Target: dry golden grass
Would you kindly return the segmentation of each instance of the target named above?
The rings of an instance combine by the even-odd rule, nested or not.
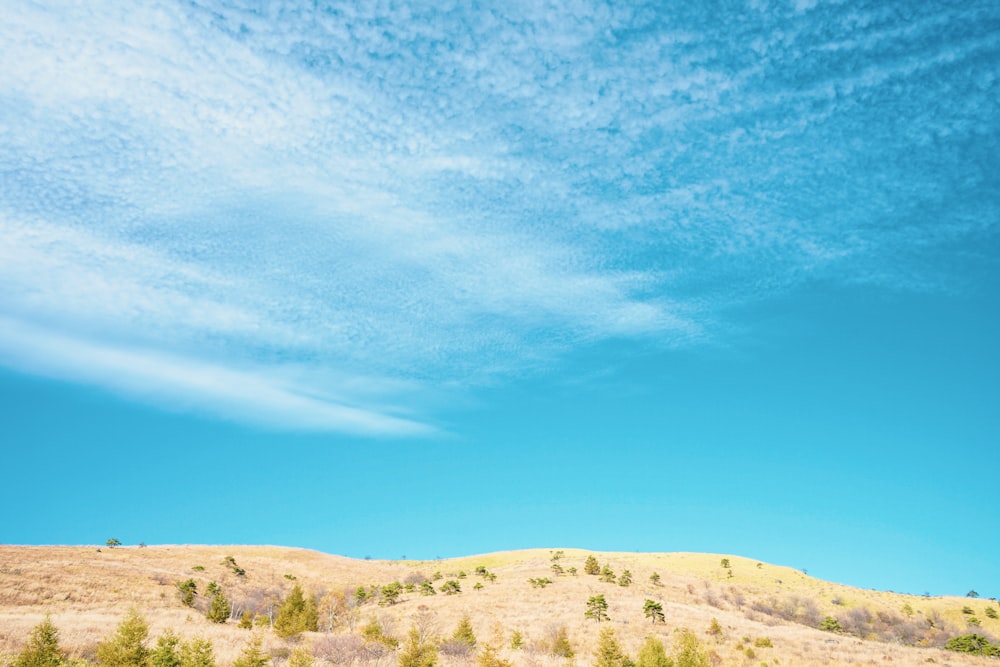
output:
[[[439,571],[445,580],[466,572],[459,595],[405,593],[398,604],[388,607],[362,605],[353,630],[375,618],[401,640],[414,624],[442,638],[450,635],[464,613],[469,615],[481,644],[499,633],[506,642],[515,629],[523,635],[527,647],[502,653],[516,665],[531,667],[565,666],[567,660],[549,655],[544,645],[555,628],[565,626],[577,654],[571,664],[590,665],[598,631],[597,624],[583,616],[588,597],[601,594],[608,600],[610,623],[623,647],[633,657],[648,634],[660,636],[669,647],[678,628],[691,628],[722,665],[842,666],[853,665],[997,665],[995,660],[828,633],[754,610],[754,605],[792,600],[809,601],[820,618],[854,609],[898,615],[909,604],[914,624],[927,626],[926,619],[949,624],[954,635],[970,631],[1000,636],[1000,620],[987,618],[982,610],[995,602],[962,598],[927,598],[864,590],[817,580],[795,570],[728,555],[732,573],[720,566],[722,555],[678,553],[666,554],[600,553],[564,548],[560,565],[578,568],[578,574],[557,576],[551,570],[553,550],[512,551],[441,561],[397,561],[355,560],[300,549],[238,546],[165,546],[104,548],[0,546],[0,665],[10,660],[22,647],[32,628],[49,614],[60,631],[62,646],[78,657],[88,657],[131,607],[138,609],[149,622],[154,636],[169,628],[186,637],[201,636],[212,640],[220,666],[232,664],[251,634],[232,623],[212,624],[198,611],[180,605],[175,582],[193,577],[202,591],[209,581],[217,581],[236,600],[264,589],[281,596],[296,582],[308,591],[353,591],[357,586],[402,581],[417,572],[429,578]],[[592,553],[617,574],[630,569],[634,583],[626,588],[582,573],[584,560]],[[662,603],[667,623],[654,625],[642,616],[645,599]],[[262,631],[267,649],[281,658],[291,646],[268,631]],[[982,626],[968,629],[964,606],[973,607]],[[238,578],[222,561],[231,555],[247,574]],[[471,658],[441,657],[443,666],[473,665]],[[480,565],[497,575],[495,582],[485,582],[473,572]],[[528,578],[548,577],[554,582],[543,589],[530,586]],[[314,646],[323,641],[324,633],[310,633],[301,640]],[[391,655],[366,663],[378,667],[395,663]],[[713,618],[719,622],[721,634],[709,634]],[[773,647],[754,646],[755,640],[767,637]],[[661,574],[661,586],[650,583],[652,572]],[[334,634],[351,633],[350,624],[342,624]]]

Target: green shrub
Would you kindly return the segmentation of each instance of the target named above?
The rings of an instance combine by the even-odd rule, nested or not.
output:
[[[591,575],[598,575],[601,570],[597,560],[593,555],[589,555],[585,561],[584,568],[585,573]]]
[[[475,647],[477,641],[471,623],[469,616],[467,614],[462,616],[451,638],[463,643],[471,647]]]
[[[270,662],[270,657],[264,653],[261,647],[262,640],[260,635],[254,634],[247,645],[243,650],[240,655],[233,663],[233,667],[267,667]]]
[[[231,611],[229,602],[221,588],[217,588],[212,597],[206,616],[211,621],[217,623],[225,623],[229,618]]]
[[[657,638],[653,636],[648,636],[645,641],[639,652],[636,664],[636,667],[673,667],[673,661],[667,656],[665,648],[662,642]]]
[[[624,569],[618,580],[619,585],[623,587],[629,586],[632,582],[632,576],[630,570]]]
[[[838,620],[828,615],[819,625],[819,629],[831,632],[842,632],[843,630]]]
[[[551,651],[554,656],[566,658],[572,658],[575,654],[568,637],[568,633],[565,626],[559,626],[553,638]]]
[[[152,667],[180,667],[181,659],[178,653],[180,642],[179,638],[172,630],[168,630],[158,637],[156,647],[150,652],[149,663]]]
[[[993,644],[986,638],[977,634],[969,634],[961,636],[950,638],[943,648],[958,652],[984,656],[995,657],[1000,656],[1000,647]]]
[[[961,610],[963,614],[971,615],[974,614],[974,610],[972,608],[967,606],[963,606]]]
[[[998,615],[997,610],[991,607],[986,607],[984,612],[987,617],[993,619],[997,619]]]
[[[184,581],[175,582],[179,592],[182,604],[186,606],[193,607],[195,598],[197,594],[197,585],[195,581],[190,578]]]
[[[227,566],[233,573],[240,577],[244,577],[246,573],[244,569],[238,566],[233,556],[226,556],[223,561],[223,565]]]
[[[754,646],[760,648],[772,648],[773,646],[772,641],[767,637],[763,637],[761,638],[757,638],[754,642]]]
[[[287,662],[288,667],[313,667],[315,661],[312,655],[307,648],[303,646],[299,646],[292,651]]]
[[[146,667],[150,652],[146,644],[148,636],[148,624],[135,610],[131,610],[117,628],[114,636],[99,643],[96,653],[98,663],[103,667]]]
[[[366,641],[385,645],[393,649],[399,647],[399,641],[395,638],[385,633],[383,627],[374,617],[367,625],[362,628],[361,632],[362,638]]]
[[[180,667],[215,667],[215,659],[212,645],[209,640],[202,638],[195,638],[181,644],[180,653]]]
[[[624,667],[630,663],[627,658],[617,640],[613,629],[609,627],[605,627],[601,631],[597,647],[594,654],[595,656],[594,667]]]
[[[410,630],[407,643],[399,657],[398,663],[398,667],[435,667],[437,660],[437,650],[434,645],[423,640],[418,630],[414,628]]]
[[[402,592],[402,587],[400,583],[396,582],[392,582],[382,587],[380,593],[381,595],[380,604],[386,606],[392,606],[397,602]]]
[[[709,667],[709,663],[707,655],[703,651],[701,645],[694,633],[684,628],[676,639],[674,655],[675,667]]]
[[[461,588],[460,584],[457,580],[451,579],[453,580],[447,580],[438,590],[448,595],[452,595],[456,594],[461,593]]]
[[[282,603],[274,620],[274,630],[282,638],[291,638],[307,631],[318,631],[318,612],[313,596],[306,596],[300,586],[296,584]]]
[[[14,661],[13,667],[60,667],[66,663],[66,655],[60,648],[58,643],[59,634],[57,629],[48,616],[32,630],[28,643]]]

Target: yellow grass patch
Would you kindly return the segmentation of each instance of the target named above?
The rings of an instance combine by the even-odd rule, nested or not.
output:
[[[33,627],[49,614],[60,631],[62,646],[76,656],[91,657],[98,642],[109,635],[130,607],[138,609],[149,622],[154,637],[169,627],[183,637],[202,636],[212,641],[220,666],[231,665],[251,635],[231,621],[219,626],[180,602],[175,582],[193,578],[202,592],[209,581],[217,581],[233,599],[265,589],[280,597],[298,583],[308,592],[331,591],[352,592],[356,587],[402,582],[418,573],[429,578],[438,571],[445,577],[435,587],[464,571],[459,595],[405,593],[394,606],[362,605],[353,631],[374,618],[401,640],[414,624],[439,637],[449,637],[463,615],[468,614],[481,644],[500,632],[506,644],[514,630],[520,632],[526,648],[515,651],[505,647],[501,654],[516,665],[535,667],[565,665],[565,660],[548,654],[545,645],[555,630],[564,625],[576,652],[573,664],[590,665],[599,627],[583,616],[589,596],[603,595],[608,603],[609,623],[625,651],[634,658],[647,635],[661,636],[668,648],[679,628],[690,628],[723,665],[825,665],[914,664],[988,665],[997,662],[930,648],[917,648],[825,632],[755,610],[754,606],[812,607],[812,614],[837,616],[854,609],[903,617],[919,625],[930,619],[964,631],[969,615],[961,613],[964,606],[972,607],[981,624],[975,631],[1000,636],[1000,620],[987,618],[984,611],[993,601],[943,597],[928,598],[865,590],[818,580],[795,570],[732,555],[680,553],[601,553],[569,548],[524,550],[429,561],[356,560],[305,550],[276,547],[163,545],[138,548],[0,546],[0,665],[19,652]],[[591,554],[619,575],[628,568],[634,582],[626,588],[582,573],[585,558]],[[661,603],[667,623],[654,625],[642,614],[647,598]],[[265,649],[281,657],[293,647],[266,630]],[[555,574],[551,568],[556,550],[564,552],[558,563],[565,569],[577,567],[577,576]],[[230,555],[247,574],[238,577],[224,561]],[[497,576],[493,583],[473,573],[481,565]],[[317,646],[325,633],[307,633],[306,646]],[[553,583],[543,588],[532,587],[528,579],[549,578]],[[448,656],[441,656],[443,665],[470,664]],[[334,634],[351,634],[347,623],[336,627]],[[649,581],[654,571],[662,577],[659,587]],[[714,618],[722,632],[709,633]]]

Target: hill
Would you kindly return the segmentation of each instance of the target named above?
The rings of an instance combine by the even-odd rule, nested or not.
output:
[[[76,659],[93,660],[98,642],[110,635],[129,609],[136,609],[149,622],[153,637],[170,628],[183,637],[210,638],[220,666],[231,665],[252,635],[236,621],[245,612],[255,616],[266,648],[280,665],[295,645],[307,646],[321,664],[384,667],[396,664],[392,652],[362,652],[357,637],[369,623],[402,640],[414,625],[427,635],[447,639],[466,614],[481,645],[494,637],[505,646],[500,654],[514,664],[534,667],[565,665],[568,659],[552,654],[552,638],[564,628],[575,653],[572,664],[591,665],[600,629],[609,626],[633,660],[647,635],[659,636],[669,649],[683,627],[694,632],[714,665],[841,665],[904,664],[996,665],[998,661],[940,649],[948,638],[973,632],[995,638],[1000,634],[996,601],[953,597],[922,597],[854,588],[818,580],[796,570],[733,556],[684,553],[602,553],[575,549],[510,551],[463,558],[429,561],[356,560],[307,550],[275,547],[166,545],[143,547],[38,547],[0,546],[0,664],[9,664],[26,642],[32,628],[49,615],[60,632],[60,644]],[[319,632],[306,632],[297,640],[282,640],[268,627],[283,599],[296,584],[318,600]],[[213,581],[222,587],[235,617],[220,625],[205,618],[207,586]],[[584,616],[589,598],[604,596],[609,620],[600,624]],[[590,556],[613,573],[614,582],[583,572]],[[191,579],[198,593],[191,606],[183,605],[177,583]],[[458,651],[440,656],[442,665],[473,665],[473,658]],[[647,599],[662,605],[664,622],[652,622],[643,612]],[[393,581],[401,584],[401,596],[390,605],[380,590]],[[828,617],[837,621],[839,632],[818,629]],[[447,581],[455,581],[460,592],[448,595],[442,589]],[[524,640],[521,649],[509,647],[514,632]],[[628,570],[632,583],[621,586],[621,575]],[[358,603],[358,588],[368,600]]]

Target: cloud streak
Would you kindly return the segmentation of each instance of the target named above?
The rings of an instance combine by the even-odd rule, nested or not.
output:
[[[12,367],[100,385],[157,402],[192,390],[226,418],[265,412],[269,424],[377,434],[409,434],[435,419],[411,402],[419,392],[511,380],[574,347],[612,339],[678,346],[713,337],[722,310],[815,280],[864,281],[893,286],[947,282],[923,263],[928,251],[995,237],[998,207],[996,131],[1000,12],[988,2],[955,9],[927,5],[906,16],[857,3],[778,5],[712,14],[694,7],[623,8],[604,3],[442,9],[345,3],[319,9],[274,2],[265,10],[222,1],[197,3],[156,2],[127,11],[108,4],[13,3],[0,30],[0,236],[0,311],[10,328],[0,351]],[[288,367],[314,370],[289,382]],[[124,365],[140,369],[119,382]]]

